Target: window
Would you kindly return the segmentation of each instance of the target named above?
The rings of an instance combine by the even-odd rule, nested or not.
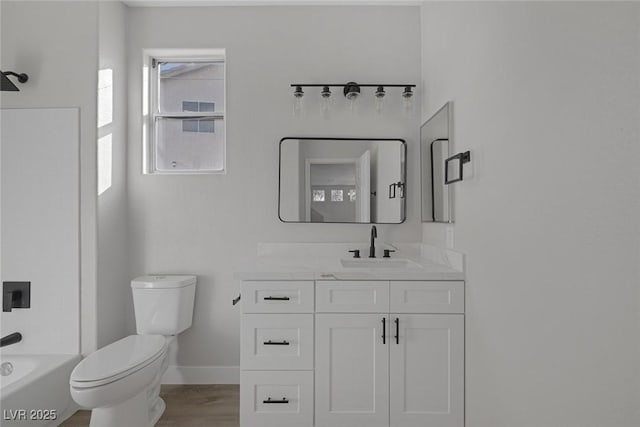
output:
[[[214,133],[214,120],[182,120],[182,132],[203,132]],[[211,102],[183,101],[182,104],[182,112],[215,112],[215,103]]]
[[[324,202],[325,200],[325,191],[323,190],[313,190],[313,201],[316,202]]]
[[[218,50],[210,54],[193,54],[194,51],[174,51],[150,53],[148,57],[150,91],[148,100],[149,126],[145,173],[225,173],[226,148],[225,127],[225,64],[223,51]]]

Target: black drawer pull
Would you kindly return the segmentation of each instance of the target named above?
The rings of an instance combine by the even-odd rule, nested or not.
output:
[[[385,344],[386,344],[386,319],[387,318],[383,317],[382,322],[382,343]]]
[[[266,296],[268,297],[264,297],[263,300],[268,301],[289,301],[290,299],[290,297],[282,297]]]
[[[269,397],[267,400],[263,400],[263,404],[288,404],[289,402],[289,400],[288,399],[283,397],[281,400],[273,400]]]
[[[291,344],[287,341],[273,341],[269,340],[265,342],[262,343],[265,345],[283,345],[287,346]]]
[[[396,341],[396,344],[399,344],[399,318],[396,318],[394,322],[395,322],[396,330],[395,336],[394,337]]]

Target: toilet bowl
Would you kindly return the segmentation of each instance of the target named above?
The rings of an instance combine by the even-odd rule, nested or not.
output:
[[[153,410],[157,403],[150,398],[133,405],[128,401],[141,394],[147,395],[150,388],[155,379],[161,376],[162,366],[167,353],[167,344],[164,336],[154,335],[132,335],[115,342],[92,354],[79,364],[72,374],[70,380],[71,397],[80,405],[87,408],[93,408],[91,426],[110,426],[125,425],[145,427],[155,424]],[[120,421],[116,421],[113,414],[117,414]],[[100,411],[100,408],[108,408],[108,411]]]
[[[195,288],[195,276],[145,276],[132,281],[138,335],[131,335],[106,346],[91,354],[77,365],[70,377],[70,389],[72,398],[81,406],[92,410],[90,427],[153,427],[165,410],[165,403],[159,396],[161,379],[168,366],[167,352],[178,334],[191,326]]]

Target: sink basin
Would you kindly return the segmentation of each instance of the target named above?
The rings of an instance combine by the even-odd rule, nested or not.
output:
[[[399,258],[351,258],[349,259],[341,259],[341,263],[344,268],[415,268],[419,268],[419,265],[411,260]]]

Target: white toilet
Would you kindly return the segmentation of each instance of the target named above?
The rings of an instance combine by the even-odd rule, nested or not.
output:
[[[176,335],[189,328],[192,324],[196,277],[186,275],[162,276],[145,276],[134,279],[131,284],[133,295],[137,334],[129,336],[104,347],[93,353],[79,363],[72,372],[70,379],[71,396],[82,407],[92,409],[90,427],[153,427],[164,412],[165,403],[159,396],[162,375],[166,370],[168,349]]]

